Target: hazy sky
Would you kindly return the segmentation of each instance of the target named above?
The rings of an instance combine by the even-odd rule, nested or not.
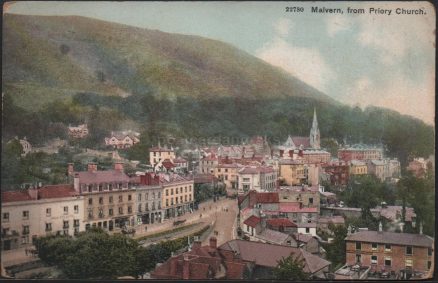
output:
[[[314,2],[310,3],[302,2],[30,2],[12,3],[6,10],[11,13],[43,15],[79,15],[174,33],[198,35],[228,42],[274,65],[281,67],[288,72],[338,100],[353,105],[365,106],[369,104],[390,108],[422,119],[428,123],[433,125],[435,111],[435,13],[432,5],[427,2],[360,2]],[[321,14],[311,13],[311,6],[342,8],[344,14]],[[396,8],[413,9],[422,9],[427,14],[419,15],[396,15]],[[369,14],[369,8],[392,9],[391,14]],[[304,13],[285,13],[285,6],[304,7]],[[365,8],[365,14],[358,15],[347,14],[347,8]]]

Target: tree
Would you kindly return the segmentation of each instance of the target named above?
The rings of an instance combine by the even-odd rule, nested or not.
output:
[[[334,268],[345,263],[345,238],[347,235],[347,229],[344,225],[340,226],[331,224],[330,223],[329,228],[333,235],[333,242],[329,244],[325,244],[324,247],[327,252],[327,259],[332,263],[331,267]]]
[[[304,259],[293,258],[293,256],[291,255],[286,258],[283,258],[277,262],[279,263],[273,272],[274,276],[277,280],[306,280],[310,278],[310,274],[304,271]]]

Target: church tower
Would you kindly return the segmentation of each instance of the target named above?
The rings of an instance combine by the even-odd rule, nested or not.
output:
[[[314,112],[312,126],[310,133],[310,147],[314,149],[320,149],[320,132],[318,126],[316,111],[316,109],[314,109]]]

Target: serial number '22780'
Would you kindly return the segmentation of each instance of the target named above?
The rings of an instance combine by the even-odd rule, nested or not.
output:
[[[304,12],[304,7],[285,7],[285,11],[288,12]]]

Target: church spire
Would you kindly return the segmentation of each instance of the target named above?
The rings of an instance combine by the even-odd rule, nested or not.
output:
[[[318,125],[317,117],[316,112],[316,108],[314,108],[314,112],[312,126],[310,133],[310,144],[311,148],[316,149],[320,149],[320,133]]]

